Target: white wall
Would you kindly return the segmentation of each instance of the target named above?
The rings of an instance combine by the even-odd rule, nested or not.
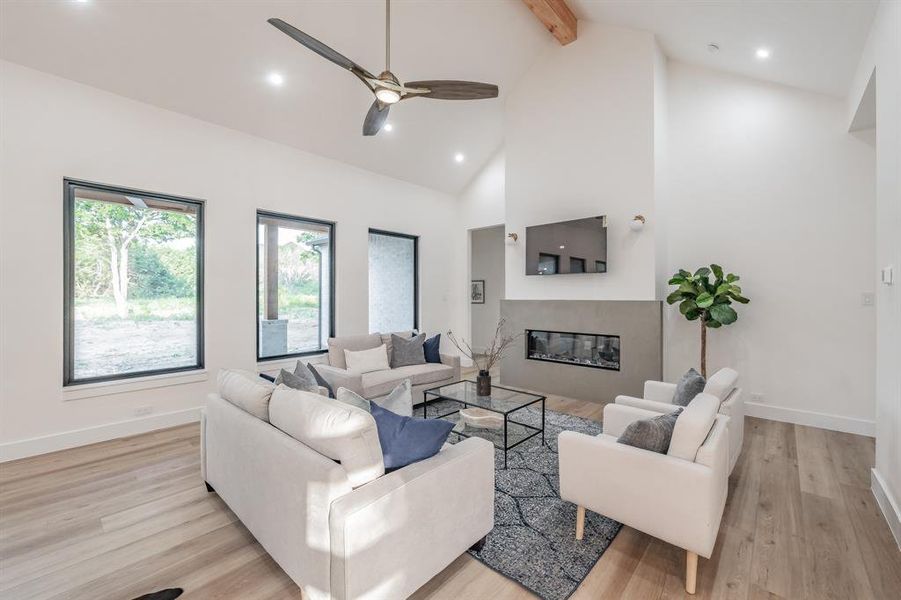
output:
[[[506,227],[520,235],[519,244],[508,247],[506,273],[508,299],[655,299],[654,190],[654,93],[657,50],[653,34],[581,21],[578,41],[564,47],[555,46],[545,51],[508,96],[506,107]],[[598,215],[608,215],[608,273],[545,277],[525,276],[525,227],[533,225]],[[648,226],[639,234],[630,231],[627,223],[639,212],[648,218]]]
[[[881,2],[851,90],[847,121],[853,125],[866,110],[858,111],[863,103],[875,103],[876,143],[876,256],[870,274],[876,280],[876,370],[875,383],[876,405],[876,462],[873,479],[873,488],[897,541],[901,546],[901,2]],[[893,266],[894,284],[887,286],[878,281],[881,268]],[[866,97],[866,91],[875,71],[875,100]]]
[[[847,133],[844,103],[833,98],[671,62],[669,68],[667,243],[670,273],[681,267],[692,269],[715,262],[743,277],[740,283],[752,303],[737,307],[740,317],[735,324],[708,334],[708,372],[726,364],[739,370],[746,394],[763,394],[759,405],[749,404],[750,414],[872,434],[874,414],[875,308],[862,305],[862,293],[874,291],[875,162],[872,147]],[[698,363],[699,334],[697,322],[687,323],[674,307],[665,307],[665,374],[671,380]]]
[[[475,230],[471,233],[471,263],[470,272],[472,280],[483,280],[485,284],[485,304],[470,304],[472,347],[482,352],[491,344],[500,315],[500,300],[505,297],[504,271],[505,267],[505,234],[503,225]]]
[[[457,286],[463,246],[459,245],[456,198],[375,174],[5,62],[0,62],[0,201],[0,458],[134,432],[194,418],[221,367],[255,368],[255,212],[258,208],[337,221],[337,329],[339,334],[366,333],[368,317],[367,284],[367,228],[372,227],[420,235],[422,327],[431,332],[457,327],[467,289]],[[105,395],[75,399],[61,388],[63,355],[62,256],[62,181],[64,176],[206,199],[205,305],[206,317],[206,377],[187,377],[191,383],[126,392],[138,383],[100,388]],[[135,410],[150,406],[155,417],[136,422]]]

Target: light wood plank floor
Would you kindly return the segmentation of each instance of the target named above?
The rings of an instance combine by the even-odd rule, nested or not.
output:
[[[206,494],[199,472],[199,427],[190,425],[0,465],[0,599],[23,600],[35,598],[125,600],[158,588],[181,586],[187,590],[183,598],[300,599],[300,592],[214,493]],[[901,556],[868,488],[874,453],[873,439],[811,428],[747,418],[744,453],[730,480],[730,495],[713,558],[700,561],[698,598],[783,599],[901,599]],[[683,597],[684,552],[629,528],[624,528],[572,598],[621,598],[650,599]],[[516,599],[533,597],[527,591],[464,554],[414,595],[416,599]],[[548,405],[551,409],[600,420],[602,407],[591,403],[551,397]]]

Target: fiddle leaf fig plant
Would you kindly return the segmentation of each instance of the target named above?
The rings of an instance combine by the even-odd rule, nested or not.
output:
[[[690,321],[700,320],[701,332],[701,373],[706,379],[706,337],[708,328],[716,329],[733,323],[739,318],[731,303],[747,304],[750,300],[742,295],[742,289],[737,283],[740,277],[732,273],[725,274],[721,266],[712,263],[710,266],[697,269],[694,274],[681,268],[667,283],[678,287],[665,299],[669,305],[679,304],[680,313]]]

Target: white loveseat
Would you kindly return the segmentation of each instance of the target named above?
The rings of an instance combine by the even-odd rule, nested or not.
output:
[[[491,443],[474,437],[444,448],[437,455],[386,474],[374,419],[367,411],[315,394],[298,391],[226,372],[225,382],[220,373],[220,393],[209,395],[201,423],[201,461],[203,477],[281,567],[302,588],[305,598],[392,600],[408,596],[490,532],[494,521],[494,450]]]
[[[335,390],[339,387],[344,387],[353,391],[370,400],[377,400],[387,395],[400,383],[407,378],[411,380],[414,404],[422,403],[424,390],[459,381],[461,377],[460,358],[456,356],[440,354],[441,363],[428,363],[360,374],[347,369],[344,350],[354,351],[369,350],[385,344],[390,355],[391,334],[374,333],[367,335],[333,337],[328,340],[328,351],[326,362],[312,361],[314,365]],[[395,333],[402,337],[409,338],[413,332],[408,331]]]
[[[727,497],[728,479],[727,417],[716,413],[717,398],[701,393],[684,410],[677,420],[668,455],[617,443],[617,439],[632,421],[657,416],[661,413],[617,404],[607,404],[604,409],[603,432],[598,437],[565,430],[558,436],[560,497],[577,505],[576,539],[583,538],[585,508],[601,514],[686,550],[686,591],[695,593],[698,554],[709,559],[713,549]]]
[[[708,379],[703,391],[718,398],[720,402],[718,412],[729,417],[728,427],[729,437],[729,473],[733,470],[741,453],[743,442],[744,414],[744,402],[741,388],[737,386],[739,374],[731,368],[721,368]],[[662,413],[671,412],[677,408],[673,403],[677,384],[649,380],[645,382],[643,399],[622,395],[616,397],[615,403]]]

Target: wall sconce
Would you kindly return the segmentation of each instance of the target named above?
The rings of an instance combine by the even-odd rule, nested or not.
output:
[[[507,243],[510,244],[515,244],[518,240],[518,234],[514,232],[510,232],[512,233],[507,233]]]
[[[632,231],[639,232],[644,228],[646,221],[645,217],[642,215],[637,215],[630,221],[629,226]]]

